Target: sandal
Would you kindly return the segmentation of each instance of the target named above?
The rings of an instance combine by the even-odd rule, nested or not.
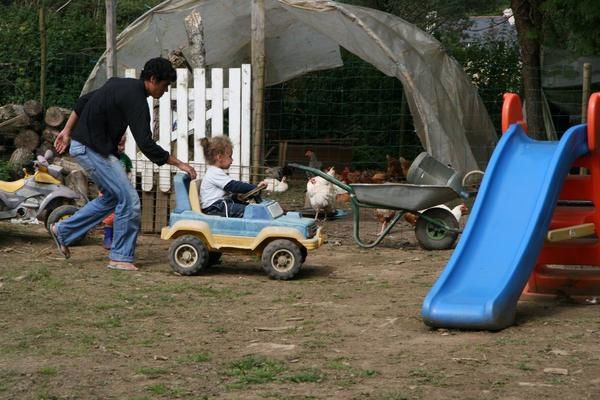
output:
[[[122,262],[111,261],[107,266],[108,269],[126,271],[138,271],[139,269],[134,265],[130,263]]]
[[[57,235],[56,230],[56,228],[57,230],[56,223],[50,226],[50,235],[54,241],[59,251],[64,257],[65,259],[69,259],[71,255],[70,252],[69,248],[61,243]]]

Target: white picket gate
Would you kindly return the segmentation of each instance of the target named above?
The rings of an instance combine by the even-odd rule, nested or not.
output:
[[[173,147],[179,160],[193,164],[200,177],[204,174],[206,167],[200,142],[202,138],[207,136],[207,125],[210,120],[210,135],[217,135],[221,134],[229,136],[234,146],[233,163],[228,173],[235,179],[248,181],[250,177],[251,131],[250,121],[251,111],[251,65],[245,63],[239,68],[228,68],[228,88],[224,87],[224,70],[220,68],[210,69],[211,87],[206,87],[206,71],[202,69],[193,69],[193,87],[189,81],[189,71],[185,69],[177,69],[177,79],[176,88],[171,87],[159,100],[159,145],[170,152]],[[149,161],[137,148],[131,133],[128,128],[125,152],[133,161],[132,180],[140,172],[142,191],[154,191],[154,173],[158,171],[159,178],[158,189],[163,192],[170,191],[172,175],[177,169],[168,165],[158,167]],[[154,127],[153,99],[149,96],[148,104],[152,121],[150,126]],[[137,77],[136,69],[127,69],[125,75],[129,77]],[[188,153],[189,136],[193,137],[192,155]],[[224,122],[227,111],[227,123]],[[174,102],[177,107],[171,107]]]

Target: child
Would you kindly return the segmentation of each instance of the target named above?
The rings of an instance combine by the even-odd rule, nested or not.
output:
[[[225,171],[231,166],[232,162],[233,145],[228,137],[224,136],[217,136],[210,138],[202,138],[200,143],[203,148],[204,157],[209,166],[201,184],[200,191],[202,212],[208,214],[239,218],[243,217],[244,211],[247,203],[234,200],[231,195],[233,193],[246,193],[256,188],[256,186],[252,184],[232,179]]]

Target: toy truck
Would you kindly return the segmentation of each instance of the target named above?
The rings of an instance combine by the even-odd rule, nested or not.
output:
[[[266,199],[258,203],[247,204],[243,218],[230,218],[202,213],[199,192],[200,180],[191,180],[187,174],[179,173],[174,176],[174,185],[176,197],[176,207],[170,214],[168,226],[162,228],[161,239],[172,240],[169,250],[169,261],[173,270],[182,275],[196,275],[209,266],[217,263],[223,253],[254,254],[261,258],[262,267],[271,278],[279,280],[288,280],[294,278],[300,270],[310,250],[315,250],[323,244],[325,236],[313,219],[303,217],[297,212],[285,212],[277,201]],[[242,196],[248,198],[260,192],[263,188],[259,188]]]

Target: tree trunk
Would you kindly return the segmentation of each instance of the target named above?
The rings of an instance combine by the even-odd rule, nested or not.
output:
[[[53,143],[60,132],[57,128],[46,127],[42,132],[42,141],[46,142],[50,142]]]
[[[13,172],[16,173],[20,171],[26,163],[33,160],[33,153],[29,150],[25,148],[17,148],[12,154],[10,158],[9,162],[13,169]]]
[[[13,138],[21,128],[28,127],[31,122],[30,117],[26,114],[22,105],[14,104],[8,104],[0,107],[0,131],[3,132],[3,136]]]
[[[34,131],[29,129],[25,129],[18,133],[14,140],[14,144],[16,148],[26,148],[32,152],[39,146],[40,142],[40,138],[38,134]]]
[[[511,0],[511,6],[515,20],[515,24],[517,31],[523,65],[521,73],[525,104],[525,111],[528,128],[528,132],[531,137],[537,139],[545,139],[543,116],[541,79],[540,44],[538,38],[542,31],[543,16],[540,10],[540,0]]]
[[[23,104],[24,111],[27,115],[33,119],[38,120],[40,120],[42,116],[43,110],[42,104],[39,101],[35,100],[28,100]]]
[[[65,185],[73,190],[77,192],[82,193],[88,196],[88,178],[83,170],[74,170],[67,175],[65,179]]]
[[[71,110],[60,107],[54,106],[48,108],[46,112],[44,120],[46,124],[52,127],[59,128],[63,126],[66,122],[70,114],[71,114]]]

